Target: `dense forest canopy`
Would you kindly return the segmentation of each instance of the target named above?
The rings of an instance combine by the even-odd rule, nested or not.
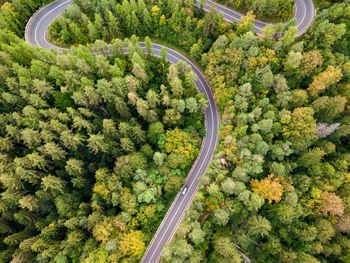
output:
[[[0,28],[4,30],[4,29],[9,30],[15,33],[20,36],[22,36],[24,31],[25,26],[27,21],[38,8],[44,5],[53,1],[54,0],[14,0],[8,1],[4,0],[0,0],[1,9],[0,14]]]
[[[212,88],[221,116],[220,141],[212,163],[206,174],[200,178],[200,188],[172,241],[163,251],[165,262],[241,262],[246,259],[255,262],[345,262],[350,262],[350,114],[350,65],[349,52],[350,2],[327,4],[329,8],[320,10],[313,24],[304,35],[297,39],[295,22],[267,26],[259,36],[253,32],[253,14],[248,14],[237,23],[227,24],[215,9],[205,12],[191,1],[123,0],[76,0],[50,28],[48,37],[56,44],[73,47],[72,52],[64,55],[30,47],[21,39],[26,21],[40,5],[42,1],[12,0],[3,4],[0,13],[0,153],[0,262],[138,262],[175,195],[179,190],[197,154],[205,131],[202,111],[206,104],[205,98],[195,90],[191,68],[182,62],[175,66],[152,56],[150,38],[145,38],[147,53],[143,52],[138,42],[148,36],[159,41],[164,41],[185,51],[200,64]],[[274,1],[256,1],[234,2],[238,9],[255,3],[261,9]],[[128,48],[128,55],[122,54],[123,47]],[[103,56],[107,47],[111,57]]]
[[[142,36],[151,36],[155,39],[164,39],[182,49],[187,51],[191,51],[195,56],[200,56],[203,49],[209,49],[212,43],[219,35],[224,33],[231,25],[225,22],[219,13],[213,9],[206,14],[202,9],[194,8],[194,0],[184,1],[177,0],[165,1],[143,0],[125,0],[121,1],[107,0],[75,0],[73,6],[68,7],[64,14],[52,24],[49,33],[49,38],[55,43],[66,45],[91,43],[98,39],[102,39],[108,42],[114,38],[119,38],[130,37],[133,33]]]
[[[1,115],[1,177],[1,245],[0,260],[5,262],[12,258],[17,262],[43,261],[54,260],[60,262],[96,262],[95,253],[109,254],[109,260],[113,262],[122,259],[131,262],[140,258],[153,235],[169,204],[182,185],[193,160],[197,156],[204,131],[202,110],[206,103],[204,95],[197,93],[193,82],[194,76],[190,66],[180,61],[177,66],[171,65],[162,58],[152,57],[152,43],[147,39],[147,55],[139,46],[139,40],[135,37],[122,41],[116,38],[110,46],[101,41],[89,47],[78,47],[64,55],[32,49],[14,36],[1,33],[0,38],[2,42],[1,61],[1,97],[0,101]],[[110,57],[93,52],[109,49]],[[122,51],[126,45],[129,55],[124,55]],[[21,53],[16,52],[21,47]]]
[[[350,175],[349,171],[350,159],[350,117],[349,113],[350,89],[349,31],[350,23],[350,7],[348,3],[337,4],[326,10],[321,11],[307,34],[296,41],[288,36],[289,29],[281,40],[273,39],[273,27],[266,28],[260,37],[248,31],[234,36],[224,35],[218,38],[208,53],[203,54],[201,61],[211,85],[215,90],[215,98],[222,112],[222,125],[217,153],[206,175],[200,178],[201,187],[170,245],[164,249],[164,258],[169,262],[240,262],[247,260],[253,262],[350,262]]]

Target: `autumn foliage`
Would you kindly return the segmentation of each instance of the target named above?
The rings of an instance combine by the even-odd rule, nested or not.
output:
[[[196,155],[198,154],[199,150],[197,147],[198,143],[191,135],[178,128],[173,129],[175,130],[168,130],[165,135],[165,148],[168,153],[180,153],[185,155],[188,159],[193,160]]]
[[[313,81],[307,89],[310,95],[313,97],[317,96],[318,94],[326,89],[331,85],[336,83],[339,82],[343,75],[340,68],[331,66],[328,66],[326,70],[315,77]]]
[[[119,243],[120,249],[121,254],[124,256],[128,256],[131,260],[134,259],[138,259],[142,256],[145,249],[144,237],[141,231],[133,231],[133,229],[130,233],[126,234],[125,233]]]
[[[334,193],[332,192],[323,192],[321,195],[320,201],[321,201],[320,205],[318,209],[320,213],[324,216],[331,215],[335,215],[342,216],[344,213],[344,205],[342,199]]]
[[[300,68],[301,73],[305,76],[309,76],[313,71],[323,63],[323,58],[319,50],[311,50],[313,51],[305,52],[304,51],[303,55]]]
[[[272,174],[267,177],[259,181],[256,179],[251,180],[251,186],[253,191],[260,194],[263,198],[267,199],[269,203],[272,203],[273,201],[277,202],[281,201],[282,196],[284,189],[281,178],[275,177]]]

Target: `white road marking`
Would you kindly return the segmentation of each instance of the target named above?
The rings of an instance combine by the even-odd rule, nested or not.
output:
[[[201,86],[205,93],[208,99],[209,97],[207,90],[206,88],[205,90],[205,86],[199,76],[200,76],[204,77],[200,74],[201,72],[196,65],[195,65],[189,60],[181,54],[176,52],[176,51],[166,47],[158,44],[154,44],[153,46],[153,50],[159,52],[163,46],[165,48],[169,51],[172,51],[177,54],[181,56],[181,58],[179,58],[169,53],[168,52],[167,56],[171,57],[177,62],[173,62],[169,59],[170,63],[176,64],[179,60],[183,60],[185,62],[198,70],[199,74],[195,74],[198,76],[197,81],[199,81]],[[197,173],[194,177],[195,177],[189,188],[190,189],[196,181],[199,173],[203,166],[208,156],[209,150],[208,150],[205,155],[204,160]],[[173,218],[170,222],[169,226],[167,228],[154,252],[151,256],[151,260],[152,259],[154,254],[157,250],[167,231],[173,220]],[[214,104],[209,100],[211,108],[210,111],[211,116],[214,121],[213,109],[213,107],[216,112],[215,102]],[[213,137],[214,126],[211,126],[211,130],[212,132],[210,140],[209,149],[212,147]],[[154,241],[155,241],[159,234],[159,231],[158,234],[156,233],[148,247],[151,247]],[[175,213],[176,215],[178,211],[182,205],[185,198],[184,198],[179,205],[179,207],[176,211]],[[162,221],[161,226],[164,224],[168,218],[168,214]],[[174,200],[173,203],[174,204],[177,202],[180,197],[177,195]],[[203,146],[204,144],[205,146],[207,137],[206,136],[202,144]],[[176,223],[175,225],[176,227],[181,220],[181,216],[177,222]],[[203,152],[203,150],[198,158],[199,160],[202,156]],[[209,90],[213,98],[213,95],[211,90],[209,87]],[[196,191],[194,191],[192,195],[193,196],[194,195]],[[161,231],[161,227],[157,228]],[[171,235],[167,237],[169,239]],[[193,174],[189,176],[192,177]],[[213,155],[212,157],[209,159],[212,159]],[[211,160],[209,160],[210,164]],[[155,47],[158,46],[158,48]],[[175,226],[174,229],[176,228]],[[166,242],[167,243],[168,239]]]
[[[47,13],[38,21],[38,25],[41,23],[42,20],[46,18],[49,14],[53,12],[58,8],[66,4],[72,0],[70,0],[63,2],[63,3],[51,10]],[[37,32],[38,26],[34,29],[36,30],[35,31],[34,36],[35,34],[35,40],[38,47],[39,45],[39,43],[37,39]]]
[[[151,260],[156,252],[167,232],[170,226],[172,226],[172,223],[175,217],[174,217],[170,220],[169,224],[165,230],[164,233],[158,243],[158,244],[151,255],[150,260]],[[195,178],[192,182],[189,187],[190,190],[191,188],[197,179],[196,177],[198,176],[207,158],[210,151],[208,150],[205,155],[204,160],[197,171],[196,175],[194,176]],[[178,208],[176,209],[174,214],[177,214],[183,203],[183,202],[187,199],[183,198],[178,206]],[[214,135],[213,131],[211,134],[209,147],[210,149],[213,142],[213,133]],[[171,57],[172,57],[179,61],[180,60],[176,57],[170,54],[167,55]],[[214,111],[210,110],[211,117],[214,118],[213,112]],[[202,87],[205,87],[199,77],[198,80],[201,83]],[[205,88],[204,90],[207,97],[208,99],[209,97],[207,92]],[[191,62],[192,66],[194,66],[198,71],[198,68],[194,65]],[[211,130],[214,131],[213,126],[211,126]],[[177,223],[180,221],[179,219]]]
[[[198,182],[198,176],[204,165],[208,160],[208,167],[213,157],[213,155],[208,159],[208,154],[214,152],[215,148],[211,151],[213,145],[214,127],[219,129],[219,118],[214,100],[209,100],[209,96],[207,86],[213,99],[213,93],[206,81],[199,68],[183,55],[174,50],[158,44],[153,44],[153,50],[159,52],[162,46],[168,50],[175,53],[181,57],[179,58],[169,53],[166,55],[169,56],[168,61],[173,64],[177,64],[179,60],[182,60],[198,71],[196,85],[200,87],[204,92],[208,99],[210,107],[208,106],[206,115],[211,117],[215,125],[211,125],[210,130],[211,132],[209,144],[206,148],[206,152],[201,151],[199,156],[196,158],[201,159],[204,153],[204,159],[196,173],[191,173],[186,179],[193,179],[189,187],[190,190],[194,184]],[[218,11],[223,14],[226,21],[230,22],[227,17],[232,18],[232,21],[238,21],[242,15],[222,5],[215,3]],[[48,15],[72,0],[68,0],[46,13],[38,22],[34,33],[36,46],[40,46],[37,36],[37,31],[40,24]],[[156,252],[164,238],[169,228],[172,224],[175,217],[173,216],[164,232],[150,259],[152,260]],[[181,197],[177,194],[171,206],[161,224],[158,230],[162,230],[163,224],[167,221],[170,214],[169,212],[176,203]],[[46,27],[44,39],[45,44],[56,49],[63,49],[56,46],[47,41],[47,31],[50,25],[50,24]],[[181,215],[175,224],[175,226],[165,243],[167,243],[183,217]],[[306,15],[306,6],[303,0],[299,0],[303,2],[304,8],[304,12],[302,20],[297,25],[298,28],[303,22]],[[149,249],[157,238],[161,232],[157,231],[148,247]],[[209,1],[203,9],[208,12],[213,4],[213,1]],[[176,215],[186,199],[185,196],[180,202],[177,209],[173,215]],[[198,184],[191,195],[190,202],[197,191]],[[298,8],[296,3],[295,5],[295,12],[294,17],[297,18]],[[207,136],[205,136],[202,146],[207,144]],[[258,26],[254,23],[255,28],[262,30],[262,27]],[[190,203],[189,201],[185,206],[184,212],[186,210]],[[60,12],[52,21],[58,18],[61,14]],[[203,83],[200,77],[204,79],[206,86]],[[215,113],[217,118],[215,120],[213,110]],[[174,58],[174,63],[169,59]],[[200,6],[200,4],[197,0],[197,5]],[[215,145],[217,142],[217,137],[215,141]],[[146,252],[143,256],[147,256]],[[234,14],[239,17],[231,15]],[[160,254],[156,259],[161,255]]]
[[[302,19],[297,25],[298,28],[303,22],[305,18],[306,14],[306,6],[303,0],[298,1],[303,3],[304,8],[303,12],[304,12]]]
[[[40,44],[37,37],[37,31],[39,26],[44,19],[50,14],[55,11],[62,6],[70,2],[72,0],[68,0],[46,13],[38,22],[34,32],[36,44],[40,47]],[[183,58],[185,62],[198,70],[199,74],[197,74],[197,80],[200,84],[206,95],[209,99],[209,95],[200,77],[200,71],[197,67],[181,54],[169,48],[165,47],[168,51],[173,51],[178,54]],[[208,155],[210,151],[207,150],[205,154],[204,159],[199,168],[194,176],[194,179],[188,188],[191,189],[193,185],[196,181],[199,174],[203,166],[207,159]],[[211,133],[210,140],[208,148],[209,149],[212,147],[214,130],[214,126],[211,126]],[[208,99],[210,105],[210,109],[209,111],[212,119],[214,120],[213,109],[216,109],[212,102]],[[176,61],[172,62],[169,58],[169,62],[175,64],[181,59],[169,53],[168,52],[167,56],[171,57]],[[47,41],[46,34],[49,24],[45,31],[45,42],[50,46],[56,48],[60,48],[53,45]],[[169,225],[166,229],[164,234],[161,238],[160,242],[164,237],[175,217],[172,218]],[[180,203],[178,208],[174,213],[177,214],[185,199],[184,197]],[[152,47],[154,51],[160,51],[161,48],[156,49],[156,45]],[[205,145],[207,141],[207,137],[206,136],[204,142],[203,140],[203,145]],[[62,14],[58,14],[53,20],[57,19]],[[160,244],[159,242],[155,250],[156,252]],[[201,152],[199,158],[201,158],[203,152]],[[151,256],[151,260],[153,258],[154,252]],[[176,199],[177,201],[179,197],[177,195]],[[177,224],[180,223],[178,219]],[[164,46],[158,45],[162,47]],[[164,222],[167,220],[163,220]],[[212,94],[211,90],[210,91]]]

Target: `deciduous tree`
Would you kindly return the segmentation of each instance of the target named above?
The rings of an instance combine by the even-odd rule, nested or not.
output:
[[[252,189],[254,192],[258,193],[263,197],[269,201],[269,203],[272,203],[272,201],[278,202],[281,200],[284,189],[282,182],[280,178],[274,178],[273,175],[269,175],[269,176],[259,181],[257,179],[253,179],[250,183],[251,183]]]
[[[334,193],[332,192],[322,192],[320,200],[320,204],[318,209],[319,211],[323,216],[327,216],[328,214],[342,216],[344,213],[344,205],[342,199]]]
[[[297,108],[292,112],[290,121],[288,125],[283,127],[283,135],[286,139],[290,140],[297,149],[303,149],[310,145],[316,138],[316,122],[313,116],[314,112],[312,108],[306,107],[301,108]]]

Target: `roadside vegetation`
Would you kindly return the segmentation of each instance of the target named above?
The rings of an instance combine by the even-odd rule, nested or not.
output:
[[[0,180],[2,189],[1,202],[1,229],[2,237],[0,259],[5,262],[12,258],[21,262],[55,260],[96,262],[95,255],[106,254],[112,262],[123,259],[132,262],[140,258],[158,226],[166,211],[166,207],[180,189],[189,170],[199,151],[202,136],[205,132],[202,111],[206,104],[206,99],[196,91],[193,81],[195,77],[190,67],[183,63],[172,66],[162,58],[153,58],[150,40],[146,39],[148,54],[144,54],[136,37],[122,41],[117,38],[110,46],[101,41],[92,46],[74,48],[72,54],[58,55],[47,51],[38,53],[14,36],[1,34],[2,45],[1,106],[1,173]],[[122,46],[128,46],[128,56],[122,54]],[[107,58],[103,53],[108,48],[112,55]],[[22,52],[20,56],[15,50],[20,48]],[[94,51],[102,54],[94,55]]]
[[[195,58],[200,58],[203,50],[209,50],[215,39],[225,32],[233,31],[234,26],[225,22],[215,10],[205,13],[204,10],[193,7],[194,1],[183,2],[175,0],[169,1],[152,1],[148,0],[128,1],[95,1],[80,0],[74,1],[75,5],[69,7],[59,19],[51,25],[49,32],[50,39],[59,44],[67,45],[71,45],[91,43],[99,39],[109,42],[115,38],[120,38],[129,37],[134,34],[141,36],[149,36],[153,38],[163,40],[184,50],[191,54]]]
[[[280,41],[272,38],[274,30],[265,29],[261,38],[248,31],[242,32],[231,38],[227,35],[218,37],[209,52],[202,55],[202,64],[212,87],[215,91],[215,98],[222,113],[222,126],[220,132],[220,142],[212,163],[206,174],[200,178],[200,190],[170,244],[163,250],[165,262],[250,262],[282,262],[289,263],[350,262],[350,175],[349,171],[350,159],[349,147],[350,119],[349,111],[350,91],[349,31],[350,5],[344,2],[322,11],[306,34],[297,41],[288,38],[288,31]]]
[[[295,0],[235,0],[218,0],[217,2],[235,10],[243,14],[247,14],[249,12],[253,12],[257,19],[266,22],[276,23],[279,22],[286,22],[292,18],[294,14],[294,6]]]
[[[33,14],[34,12],[42,6],[54,1],[52,0],[11,0],[13,1],[0,0],[0,7],[1,5],[0,14],[0,28],[4,30],[9,30],[13,32],[19,36],[22,37],[24,33],[25,26],[28,20]]]
[[[323,9],[331,7],[331,5],[336,3],[340,3],[343,1],[335,0],[313,0],[315,7],[318,8]]]

